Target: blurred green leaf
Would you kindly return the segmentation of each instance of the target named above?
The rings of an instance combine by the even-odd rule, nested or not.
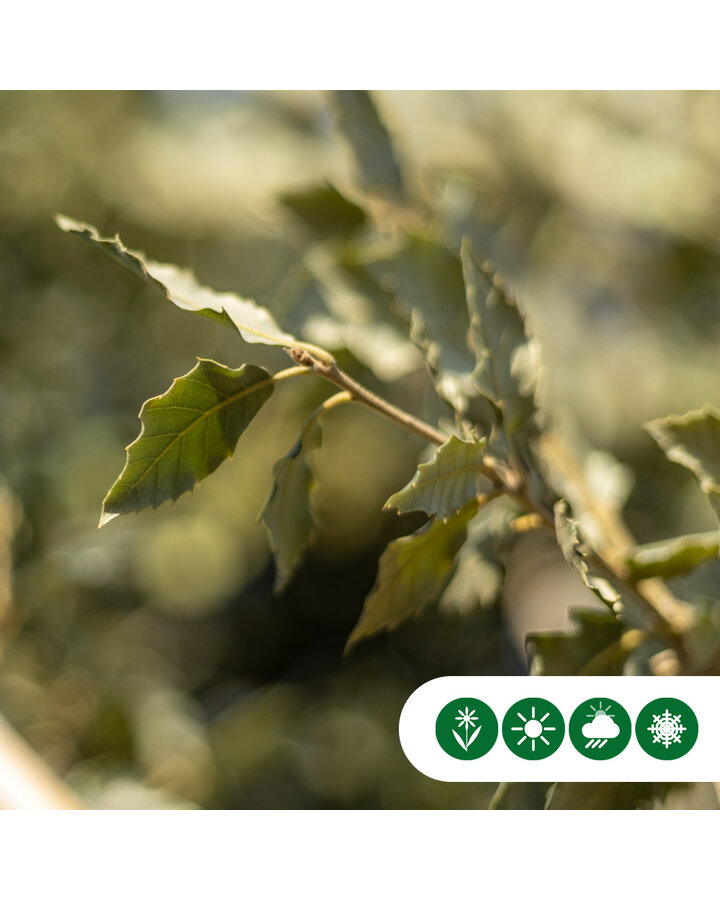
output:
[[[140,413],[142,427],[139,437],[127,447],[127,461],[119,477],[104,500],[100,525],[104,525],[118,515],[150,506],[154,508],[169,499],[176,499],[214,471],[233,451],[238,439],[273,392],[274,378],[268,371],[258,366],[244,365],[237,369],[231,369],[213,361],[200,359],[190,372],[175,380],[167,392],[144,403]]]
[[[646,423],[645,427],[670,460],[678,463],[691,470],[698,480],[701,488],[708,496],[716,514],[720,519],[720,412],[709,405],[699,410],[689,412],[682,416],[671,416]]]
[[[398,250],[367,263],[367,271],[393,295],[399,309],[411,326],[411,339],[424,353],[432,374],[438,394],[460,414],[467,414],[471,405],[481,405],[484,415],[473,417],[477,421],[491,420],[492,410],[486,399],[477,396],[478,392],[472,380],[475,360],[469,341],[469,323],[461,262],[453,252],[433,237],[426,235],[405,235]]]
[[[271,494],[261,514],[261,519],[268,530],[276,561],[275,588],[277,592],[285,587],[301,560],[313,533],[313,521],[310,503],[312,489],[314,485],[314,474],[308,459],[309,455],[321,445],[322,429],[314,414],[305,424],[298,439],[287,455],[276,462],[273,468],[273,486]]]
[[[388,499],[385,505],[385,509],[395,509],[400,513],[419,510],[444,519],[454,513],[479,494],[492,490],[492,483],[483,476],[484,464],[485,439],[478,441],[462,441],[453,435],[447,442],[439,447],[429,462],[420,464],[411,482]]]
[[[637,579],[658,577],[668,578],[684,574],[703,563],[717,558],[720,550],[720,532],[712,531],[698,534],[687,535],[634,547],[625,560],[631,575]]]
[[[509,441],[521,430],[532,430],[537,409],[534,399],[537,382],[538,363],[535,358],[535,345],[528,337],[523,316],[501,281],[488,266],[481,267],[476,261],[469,242],[464,240],[461,254],[476,364],[472,378],[480,392],[493,405],[497,420]],[[482,423],[489,430],[497,423],[491,420]]]
[[[437,598],[449,579],[457,554],[465,539],[468,524],[477,511],[477,501],[472,501],[447,521],[436,520],[419,531],[391,542],[380,559],[376,584],[365,602],[361,616],[347,642],[346,651],[363,639],[385,629],[391,629],[407,618],[420,612],[423,607]]]
[[[632,641],[627,642],[627,648],[618,645],[623,633],[623,625],[602,610],[574,609],[569,612],[574,628],[566,633],[535,633],[527,635],[526,646],[532,675],[572,675],[585,674],[622,675],[625,658],[635,645]]]
[[[402,200],[404,196],[403,177],[388,132],[381,120],[369,92],[361,90],[347,91],[331,91],[328,96],[339,129],[350,146],[356,162],[360,184],[366,190],[394,200]]]
[[[111,238],[102,238],[94,227],[63,216],[56,216],[56,223],[65,232],[77,235],[87,242],[105,251],[110,257],[137,277],[161,292],[166,298],[182,309],[197,313],[236,328],[245,342],[271,345],[292,346],[298,342],[293,336],[281,330],[269,312],[252,301],[231,293],[219,293],[198,283],[190,270],[181,270],[172,265],[145,260],[142,254],[125,247],[118,236]]]
[[[568,503],[564,500],[560,500],[555,505],[555,526],[558,543],[568,565],[576,571],[584,585],[589,589],[617,615],[620,611],[620,595],[618,591],[606,577],[595,572],[579,535],[579,529],[577,521],[569,517]]]
[[[635,809],[646,808],[655,797],[663,798],[670,786],[650,782],[628,783],[583,783],[557,783],[550,788],[545,809],[595,809]]]
[[[289,192],[280,197],[280,202],[289,210],[320,239],[335,237],[348,238],[366,224],[367,218],[363,210],[340,193],[333,185],[327,183],[307,190]]]

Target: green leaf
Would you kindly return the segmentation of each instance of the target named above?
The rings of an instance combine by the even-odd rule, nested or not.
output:
[[[629,783],[600,783],[582,782],[580,783],[556,783],[549,791],[545,809],[590,810],[646,809],[651,807],[653,801],[663,799],[672,785],[648,782]]]
[[[449,580],[457,554],[465,539],[468,524],[477,511],[477,501],[473,501],[446,521],[436,520],[419,531],[391,542],[380,559],[376,584],[367,598],[361,615],[347,643],[346,652],[361,640],[386,629],[392,629],[409,617],[417,614],[428,604],[436,600]]]
[[[705,406],[701,410],[691,411],[682,416],[673,416],[648,422],[644,426],[670,459],[690,469],[698,480],[701,488],[708,496],[716,514],[720,519],[720,411],[710,406]]]
[[[532,633],[527,636],[526,646],[532,675],[575,675],[582,674],[609,675],[622,675],[624,662],[636,645],[635,638],[622,643],[623,625],[604,610],[570,609],[570,618],[573,625],[572,630],[566,633]],[[639,636],[638,631],[632,631],[633,636]]]
[[[444,519],[454,513],[479,494],[492,489],[492,483],[483,476],[485,441],[462,441],[453,435],[447,442],[439,447],[429,462],[420,464],[413,480],[400,491],[392,495],[385,504],[385,508],[405,512],[420,510]]]
[[[261,519],[268,530],[276,562],[275,590],[279,591],[285,587],[301,560],[313,533],[314,527],[310,503],[311,493],[314,486],[314,473],[308,461],[309,455],[321,446],[322,430],[314,413],[304,425],[298,440],[286,456],[275,463],[273,470],[274,485],[271,494],[261,514]]]
[[[657,577],[668,578],[684,574],[701,564],[710,560],[717,559],[720,552],[720,532],[712,531],[698,534],[692,534],[634,547],[625,561],[632,576],[637,579]]]
[[[480,392],[492,405],[504,433],[510,439],[519,432],[533,427],[537,409],[534,399],[538,369],[537,346],[527,335],[523,316],[501,280],[488,265],[481,267],[475,259],[469,242],[464,240],[461,255],[476,363],[473,375],[474,382]],[[488,428],[494,425],[493,420],[482,423]]]
[[[142,425],[140,436],[127,447],[127,461],[119,477],[104,500],[100,527],[119,515],[150,506],[154,508],[169,499],[176,499],[214,471],[233,451],[238,439],[273,392],[275,378],[262,367],[244,365],[234,370],[210,360],[199,359],[197,365],[187,374],[175,380],[167,392],[144,403],[140,413]]]
[[[286,193],[280,197],[280,202],[320,239],[333,237],[348,238],[365,224],[367,219],[363,210],[340,193],[333,185],[327,183],[310,189]]]
[[[560,500],[555,505],[555,526],[558,543],[567,563],[576,571],[583,583],[588,588],[618,616],[622,610],[622,606],[620,602],[620,594],[606,577],[595,572],[579,535],[578,522],[568,516],[568,503],[564,500]]]
[[[162,293],[164,297],[182,309],[196,313],[236,328],[245,342],[284,346],[292,346],[298,343],[293,336],[281,330],[269,312],[252,301],[231,293],[219,293],[198,283],[191,271],[180,269],[172,265],[146,260],[142,254],[125,247],[118,236],[111,238],[102,238],[94,227],[63,216],[56,216],[56,223],[64,231],[75,235],[106,252],[111,258],[140,279]]]
[[[468,412],[468,397],[478,393],[472,382],[475,359],[468,342],[469,325],[461,264],[457,256],[430,236],[406,235],[399,249],[390,255],[367,263],[367,271],[393,295],[399,309],[411,327],[411,338],[424,353],[433,376],[438,394],[460,414]]]
[[[357,166],[360,184],[366,191],[396,200],[402,200],[404,195],[403,181],[399,165],[388,133],[379,116],[369,92],[361,90],[329,92],[328,97],[338,128],[350,146]]]
[[[316,310],[302,322],[303,335],[309,340],[331,350],[348,349],[382,380],[393,381],[419,368],[423,362],[417,349],[408,338],[407,329],[401,318],[390,311],[387,297],[362,270],[350,265],[341,264],[322,246],[316,246],[303,257],[303,263],[314,280],[324,311]]]

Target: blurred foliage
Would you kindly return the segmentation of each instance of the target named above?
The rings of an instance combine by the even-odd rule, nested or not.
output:
[[[180,313],[140,283],[57,231],[51,220],[60,211],[93,223],[157,258],[192,267],[202,282],[265,303],[284,326],[338,351],[347,369],[386,398],[432,421],[446,414],[405,335],[410,305],[422,311],[412,322],[419,343],[430,341],[458,385],[474,361],[455,350],[456,302],[464,304],[460,267],[430,240],[440,230],[456,243],[467,234],[523,299],[547,364],[542,399],[578,442],[607,453],[600,486],[618,487],[617,456],[631,473],[626,518],[642,543],[718,526],[690,472],[669,462],[640,428],[642,421],[715,401],[719,279],[720,93],[382,93],[375,96],[384,124],[371,143],[379,152],[359,169],[342,137],[351,138],[346,114],[366,115],[364,101],[338,96],[340,135],[323,95],[306,93],[0,93],[0,625],[0,707],[9,720],[90,805],[109,808],[206,807],[487,807],[498,785],[441,784],[423,777],[406,762],[397,740],[398,711],[416,685],[440,674],[527,673],[526,638],[535,669],[574,627],[616,672],[662,672],[662,647],[621,637],[598,602],[572,579],[556,546],[543,546],[532,564],[532,611],[520,590],[520,565],[509,558],[509,586],[498,598],[491,563],[466,550],[440,605],[341,656],[386,545],[422,524],[424,516],[381,511],[386,498],[411,480],[422,444],[369,411],[339,407],[323,420],[323,447],[315,453],[317,535],[309,557],[283,594],[273,595],[274,570],[259,512],[271,491],[273,461],[288,453],[306,416],[330,393],[326,385],[296,378],[275,394],[251,424],[242,450],[189,497],[96,531],[99,503],[122,465],[124,447],[137,433],[137,410],[201,357],[279,369],[288,362],[280,349],[243,345],[231,331]],[[505,787],[496,806],[716,805],[713,792],[650,786],[639,795],[563,785],[548,795],[536,786]],[[718,659],[717,562],[673,580],[673,590],[702,612],[692,638],[707,661]],[[397,222],[391,199],[407,192],[421,198],[430,220]],[[369,217],[393,242],[402,226],[421,233],[396,254],[368,227]],[[422,291],[431,293],[444,283],[447,315],[434,319]],[[574,650],[555,657],[562,671],[578,671]],[[380,186],[369,206],[358,188]],[[608,634],[595,646],[597,617]]]

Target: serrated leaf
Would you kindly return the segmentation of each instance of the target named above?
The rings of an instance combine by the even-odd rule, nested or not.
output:
[[[477,511],[477,501],[472,502],[446,521],[437,520],[412,535],[394,540],[388,546],[380,559],[376,583],[366,601],[360,618],[349,638],[346,651],[363,639],[383,630],[394,628],[409,617],[417,614],[428,604],[437,599],[450,577],[457,554],[465,539],[468,524]]]
[[[698,480],[701,488],[707,495],[716,514],[720,520],[720,412],[711,406],[705,406],[701,410],[691,411],[682,416],[673,416],[648,422],[644,426],[670,459],[691,470]]]
[[[687,573],[699,565],[710,560],[717,560],[720,549],[720,532],[712,531],[698,534],[684,535],[679,537],[634,547],[625,560],[631,574],[636,580],[655,577],[669,578]]]
[[[486,440],[464,442],[453,435],[447,442],[439,447],[429,462],[420,464],[415,475],[409,484],[389,498],[385,505],[385,509],[396,509],[399,513],[420,510],[440,518],[446,518],[458,510],[473,498],[492,489],[492,483],[483,475]]]
[[[472,375],[475,365],[474,356],[468,342],[469,325],[461,264],[457,256],[437,241],[426,236],[406,235],[400,247],[392,255],[367,263],[366,268],[375,279],[392,293],[399,309],[411,326],[411,339],[424,353],[439,395],[462,414],[468,410],[468,396],[477,392],[472,383]]]
[[[286,585],[299,564],[313,534],[314,526],[310,504],[311,494],[314,483],[314,474],[308,459],[309,455],[321,445],[322,435],[321,426],[314,415],[304,426],[298,439],[287,455],[275,463],[273,470],[273,486],[271,494],[261,514],[261,518],[269,533],[276,563],[275,590],[279,591]]]
[[[403,181],[399,165],[388,132],[380,118],[369,92],[362,90],[329,91],[328,97],[339,129],[350,146],[357,165],[359,181],[364,190],[395,200],[401,200],[404,195]]]
[[[162,293],[164,297],[182,309],[196,313],[236,328],[245,342],[282,346],[292,346],[298,342],[293,336],[281,330],[269,312],[254,302],[232,293],[220,293],[200,284],[190,270],[182,270],[172,265],[147,260],[142,253],[125,248],[118,235],[113,238],[102,237],[93,226],[62,216],[56,216],[56,223],[64,231],[75,235],[108,254],[111,258],[140,279]]]
[[[104,500],[100,527],[121,514],[159,505],[169,499],[176,499],[216,469],[233,451],[238,439],[273,392],[274,377],[265,369],[251,364],[232,369],[210,360],[200,359],[190,372],[175,380],[167,392],[144,403],[140,413],[142,427],[139,437],[128,446],[126,463],[119,477]]]
[[[607,578],[595,571],[580,539],[578,522],[569,517],[567,503],[564,499],[555,503],[555,526],[558,543],[567,563],[576,571],[583,583],[587,587],[617,615],[620,611],[620,594]]]
[[[534,396],[537,385],[537,345],[530,340],[526,332],[524,319],[513,297],[507,292],[501,279],[486,265],[482,267],[477,263],[469,243],[466,239],[462,245],[461,256],[476,364],[473,374],[473,380],[480,392],[494,407],[506,436],[510,439],[523,429],[534,428],[534,418],[537,412]],[[483,424],[491,428],[494,423],[490,421]]]

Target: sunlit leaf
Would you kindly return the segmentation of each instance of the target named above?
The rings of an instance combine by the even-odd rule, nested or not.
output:
[[[386,197],[399,200],[403,198],[404,190],[402,175],[388,132],[379,116],[369,92],[362,90],[329,91],[328,97],[338,128],[348,143],[355,159],[360,183],[365,190]]]
[[[698,480],[701,488],[707,495],[716,514],[720,519],[720,412],[711,406],[705,406],[701,410],[691,411],[682,416],[671,416],[649,422],[644,426],[670,459],[690,469]]]
[[[569,517],[567,501],[561,500],[555,504],[555,526],[558,543],[567,563],[576,571],[585,586],[589,589],[616,614],[621,613],[620,595],[618,591],[605,576],[596,572],[579,535],[578,522]]]
[[[269,532],[276,563],[275,589],[280,591],[287,583],[301,561],[314,530],[310,501],[314,480],[314,474],[309,461],[309,455],[321,445],[322,431],[317,418],[313,416],[303,428],[297,441],[287,455],[275,463],[273,470],[273,486],[271,494],[261,514],[261,518]]]
[[[363,639],[385,629],[392,629],[410,616],[417,614],[428,604],[437,599],[450,577],[456,556],[465,539],[468,524],[477,511],[477,503],[473,501],[446,521],[437,520],[412,535],[392,541],[381,557],[375,586],[366,600],[361,616],[348,641],[347,650]]]
[[[110,257],[137,277],[161,292],[166,298],[182,309],[202,315],[236,328],[245,341],[270,345],[291,346],[297,342],[293,336],[281,330],[269,312],[252,301],[231,293],[219,293],[198,283],[191,271],[180,269],[172,265],[146,260],[143,254],[126,248],[118,236],[107,238],[100,236],[94,227],[63,216],[56,216],[56,223],[64,231],[78,236],[87,242],[105,251]]]
[[[234,370],[210,360],[201,359],[189,373],[175,380],[167,392],[144,403],[140,413],[142,425],[140,435],[127,449],[127,461],[119,477],[104,500],[100,526],[121,514],[157,506],[169,499],[176,499],[214,471],[233,451],[238,439],[273,392],[273,376],[261,367],[246,365]]]
[[[420,510],[445,519],[458,510],[474,497],[492,489],[492,484],[483,474],[485,441],[462,441],[453,435],[447,442],[439,447],[429,462],[420,464],[413,480],[400,491],[392,495],[385,504],[385,508],[396,509],[399,513]]]
[[[684,574],[703,563],[717,558],[720,551],[720,532],[712,531],[698,534],[685,535],[675,538],[634,547],[627,557],[625,561],[632,576],[637,579],[658,577],[668,578]]]

